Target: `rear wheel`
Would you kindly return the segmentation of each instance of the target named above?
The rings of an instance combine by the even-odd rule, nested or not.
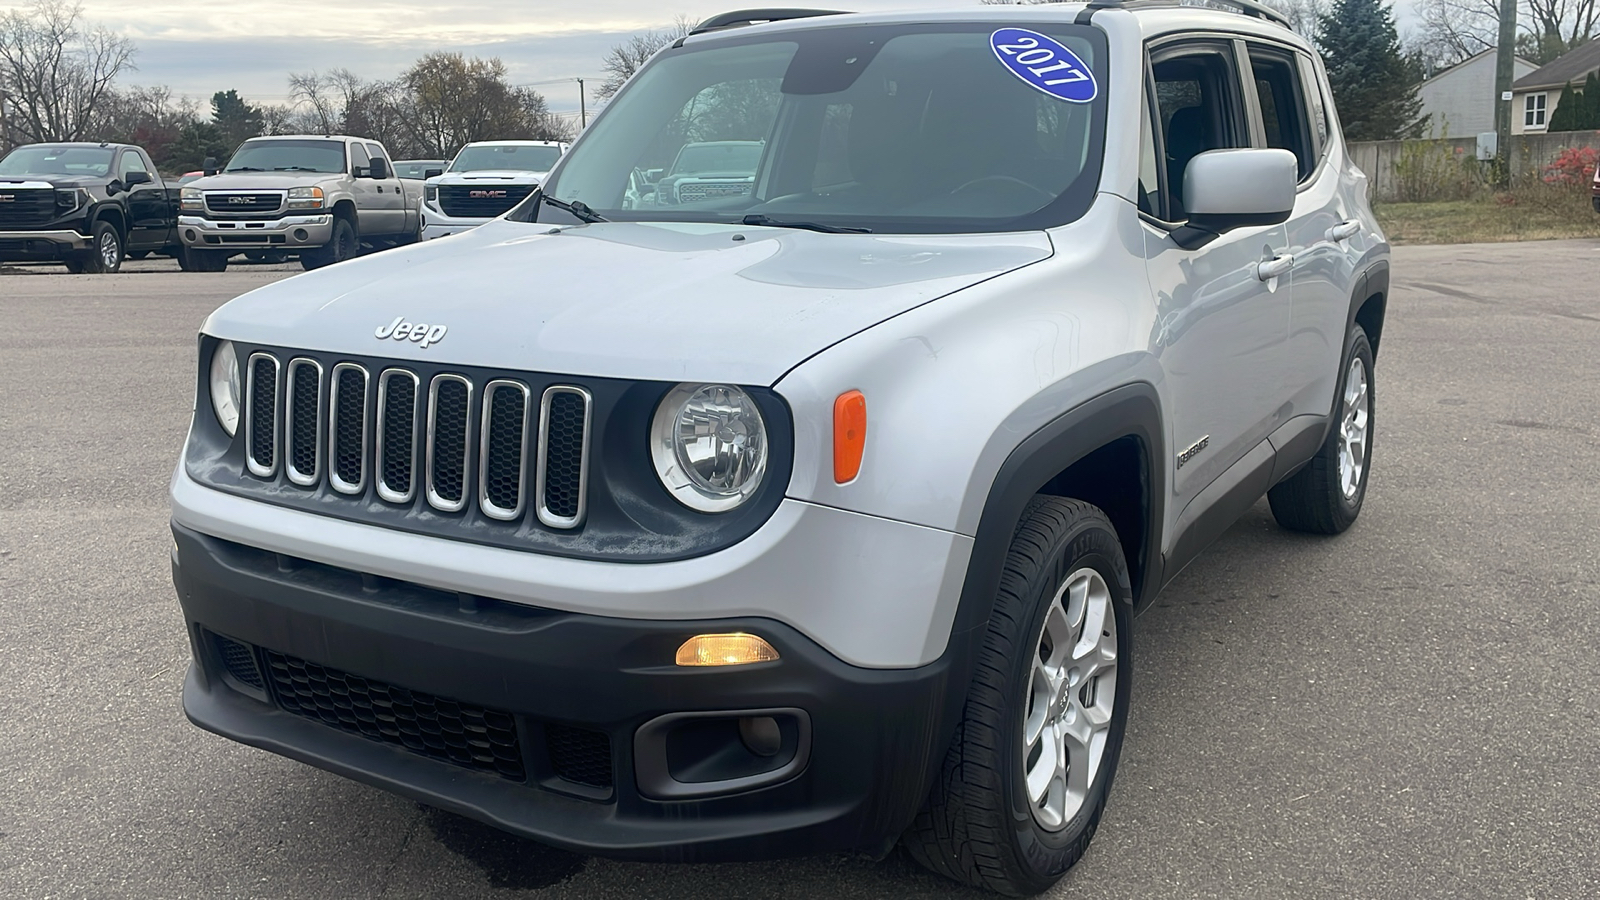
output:
[[[354,226],[347,218],[335,218],[332,234],[327,245],[312,251],[304,251],[299,255],[303,269],[311,270],[353,258],[359,252],[359,241]]]
[[[1118,761],[1130,698],[1131,582],[1116,532],[1102,511],[1081,501],[1042,496],[1031,502],[1013,539],[961,722],[925,808],[902,839],[912,856],[931,870],[961,882],[1013,896],[1030,896],[1052,887],[1084,853],[1100,820]]]
[[[1374,434],[1374,356],[1365,331],[1357,324],[1348,336],[1335,419],[1324,443],[1314,458],[1295,474],[1272,488],[1267,496],[1275,518],[1282,527],[1296,531],[1338,535],[1352,525],[1361,511],[1370,470],[1372,442]]]

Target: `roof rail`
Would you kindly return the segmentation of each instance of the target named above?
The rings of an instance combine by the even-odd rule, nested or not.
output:
[[[733,11],[717,15],[700,22],[690,33],[691,35],[728,28],[739,27],[755,24],[811,17],[843,14],[844,11],[789,8],[770,8]]]
[[[1092,0],[1087,7],[1091,9],[1111,9],[1190,8],[1213,9],[1240,14],[1273,22],[1286,28],[1292,28],[1291,22],[1285,14],[1256,0]]]

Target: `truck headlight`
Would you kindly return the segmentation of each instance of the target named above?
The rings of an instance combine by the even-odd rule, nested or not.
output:
[[[288,205],[289,209],[310,210],[323,208],[325,200],[323,190],[319,187],[296,187],[288,189]]]
[[[424,191],[426,203],[433,205],[437,203],[438,189],[437,185],[425,185]]]
[[[56,204],[58,212],[64,212],[76,209],[80,206],[84,193],[82,189],[65,189],[56,191]]]
[[[754,398],[738,387],[719,384],[686,384],[669,391],[656,410],[652,423],[651,450],[658,476],[673,497],[691,509],[711,513],[730,511],[747,501],[762,483],[768,460],[768,439],[765,424]]]
[[[199,188],[183,187],[180,193],[180,209],[186,211],[204,211],[204,205],[203,193]]]
[[[240,414],[240,385],[239,368],[235,349],[231,341],[223,340],[217,344],[212,355],[209,373],[211,403],[219,423],[230,437],[236,435]]]

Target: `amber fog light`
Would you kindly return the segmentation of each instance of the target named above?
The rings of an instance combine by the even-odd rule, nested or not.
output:
[[[779,659],[779,652],[760,636],[742,633],[708,634],[694,636],[680,646],[676,654],[676,665],[688,667],[733,666],[772,661]]]

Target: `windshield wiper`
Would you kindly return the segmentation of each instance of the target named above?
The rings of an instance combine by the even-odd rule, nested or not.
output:
[[[608,221],[581,201],[568,202],[557,199],[541,191],[539,201],[569,213],[585,223],[599,223]]]
[[[871,229],[859,227],[837,226],[817,222],[780,220],[761,214],[750,214],[743,217],[742,223],[749,226],[762,226],[808,230],[824,233],[871,233]]]
[[[264,171],[264,169],[246,166],[242,166],[238,167],[234,167],[226,169],[225,172],[241,172]]]
[[[275,167],[273,171],[297,171],[318,172],[322,171],[314,168],[301,166],[286,166],[282,167]]]

